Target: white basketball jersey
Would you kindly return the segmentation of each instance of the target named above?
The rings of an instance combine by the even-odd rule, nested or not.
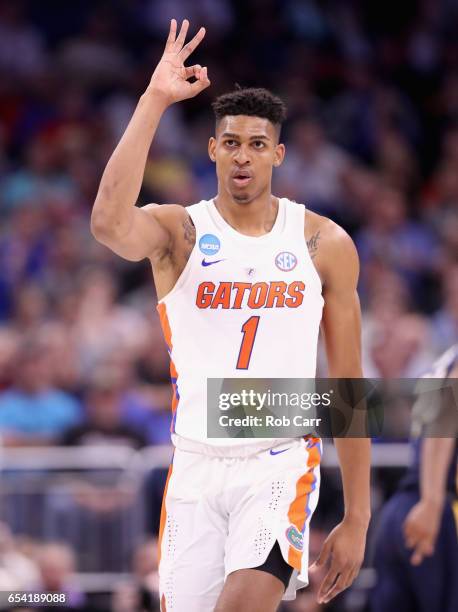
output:
[[[240,234],[222,218],[212,199],[187,207],[196,229],[196,242],[186,266],[173,289],[159,302],[158,309],[171,360],[171,376],[174,390],[171,431],[174,444],[183,448],[180,442],[202,443],[224,452],[235,446],[258,444],[268,439],[219,439],[207,437],[207,378],[315,378],[318,335],[323,305],[321,281],[310,257],[304,235],[304,206],[283,198],[279,202],[277,218],[270,232],[257,238]]]

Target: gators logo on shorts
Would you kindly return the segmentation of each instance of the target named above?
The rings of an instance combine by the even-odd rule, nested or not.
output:
[[[303,535],[294,525],[290,525],[285,533],[287,539],[292,546],[297,550],[302,551],[304,542],[303,541]]]

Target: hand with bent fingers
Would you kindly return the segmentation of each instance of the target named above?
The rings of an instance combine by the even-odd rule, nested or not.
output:
[[[408,514],[404,522],[403,529],[406,547],[414,549],[410,560],[412,565],[419,565],[423,560],[425,556],[429,556],[434,553],[435,545],[441,522],[443,508],[441,503],[429,502],[426,500],[421,500],[414,505]]]
[[[312,572],[326,564],[330,560],[329,568],[320,586],[317,598],[318,603],[327,603],[338,594],[350,586],[358,574],[364,558],[367,525],[345,519],[334,528],[326,539],[317,560],[308,568]]]
[[[190,21],[184,20],[177,37],[177,21],[172,18],[169,33],[164,52],[152,76],[148,89],[156,95],[161,97],[167,105],[193,97],[210,85],[207,73],[207,68],[197,64],[186,68],[184,63],[206,35],[203,26],[188,43],[184,45]],[[192,83],[187,80],[193,77],[197,79]]]

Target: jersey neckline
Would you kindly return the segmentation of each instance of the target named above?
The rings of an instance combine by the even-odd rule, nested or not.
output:
[[[242,234],[235,229],[222,217],[215,204],[214,198],[207,201],[207,209],[214,223],[222,230],[228,233],[234,238],[242,242],[247,243],[258,244],[268,242],[280,233],[284,225],[285,213],[285,198],[278,198],[279,203],[275,221],[270,231],[260,236],[253,236]]]

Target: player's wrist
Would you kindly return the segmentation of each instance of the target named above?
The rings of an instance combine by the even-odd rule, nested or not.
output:
[[[428,510],[433,511],[437,511],[442,510],[443,506],[445,502],[445,495],[441,494],[438,494],[434,496],[421,496],[421,502]]]
[[[370,510],[352,509],[350,510],[346,510],[344,515],[343,522],[362,529],[367,529],[371,518],[371,514]]]
[[[151,82],[140,99],[146,102],[146,103],[154,105],[155,109],[163,113],[173,102],[168,94],[163,90]]]

